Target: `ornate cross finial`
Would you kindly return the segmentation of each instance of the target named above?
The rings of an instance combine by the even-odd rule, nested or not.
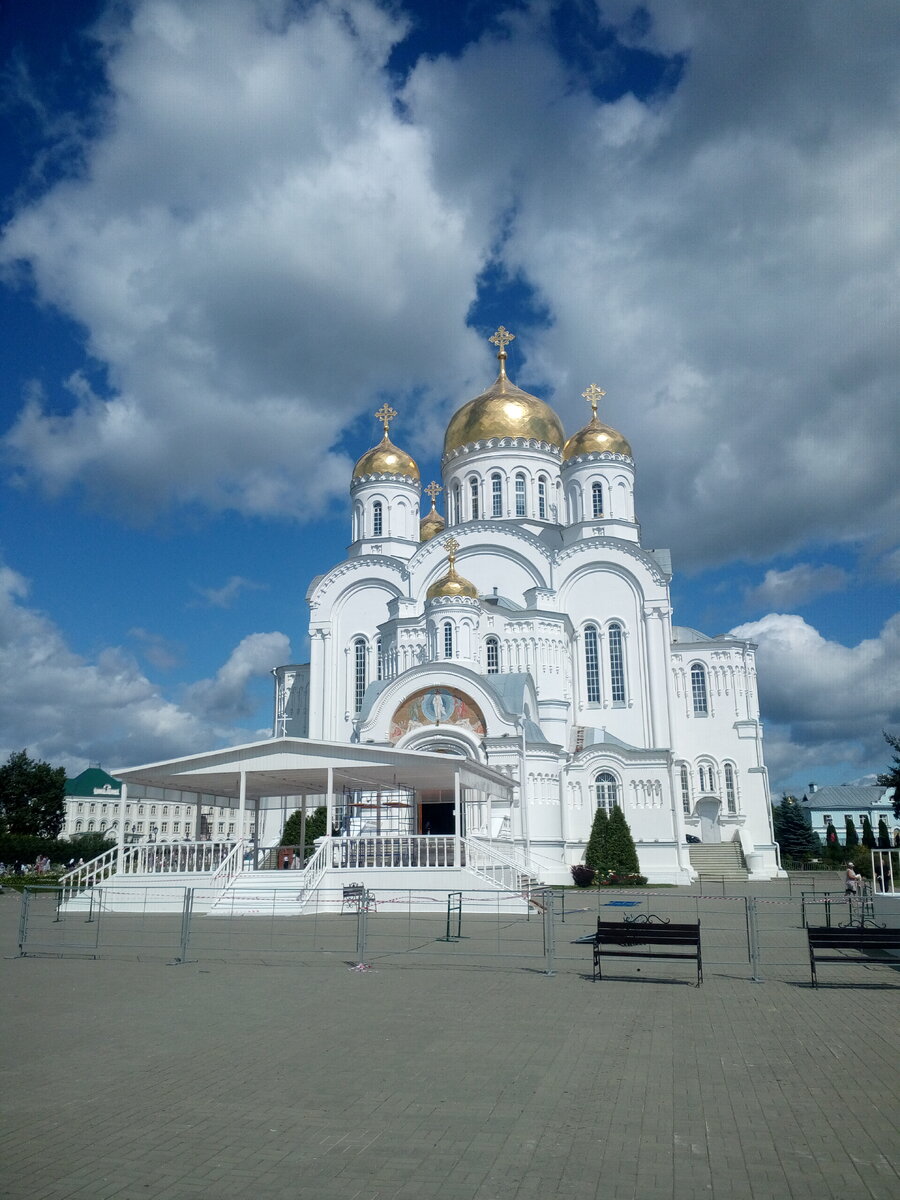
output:
[[[511,341],[515,339],[515,335],[509,332],[502,324],[493,335],[488,340],[499,348],[499,354],[505,357],[505,348]]]
[[[430,496],[433,509],[435,506],[437,497],[441,492],[444,489],[433,480],[424,490],[425,494]]]
[[[388,437],[389,426],[391,421],[397,417],[398,412],[386,403],[373,415],[383,422],[384,432],[385,439]]]
[[[582,394],[583,398],[591,405],[593,418],[597,419],[597,410],[600,399],[607,393],[596,384],[592,383]]]
[[[454,568],[456,553],[459,548],[459,543],[452,536],[443,542],[443,548],[447,551],[450,569]]]

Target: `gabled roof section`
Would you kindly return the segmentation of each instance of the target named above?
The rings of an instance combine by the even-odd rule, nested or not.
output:
[[[92,798],[97,795],[120,794],[121,782],[99,767],[87,769],[73,779],[66,779],[66,797],[88,797]]]
[[[799,805],[812,810],[823,810],[870,809],[883,803],[887,805],[890,801],[891,789],[876,785],[855,786],[851,785],[822,786],[811,794],[797,801]]]

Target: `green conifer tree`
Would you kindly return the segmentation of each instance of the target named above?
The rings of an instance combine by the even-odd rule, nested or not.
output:
[[[609,820],[605,808],[598,806],[596,810],[589,838],[584,857],[585,865],[592,868],[598,873],[606,869],[606,844]]]
[[[829,821],[826,828],[825,837],[825,855],[829,860],[838,861],[842,850],[835,827],[832,822]]]
[[[805,811],[797,804],[793,797],[785,796],[773,813],[774,819],[775,837],[780,847],[783,858],[790,860],[805,861],[814,856],[819,851],[819,842],[807,820]]]
[[[890,837],[888,827],[884,817],[880,817],[878,823],[877,843],[879,849],[886,849],[890,848]]]
[[[306,848],[311,848],[316,839],[325,834],[325,825],[327,813],[325,806],[320,806],[315,809],[307,812],[306,827]],[[296,810],[286,821],[281,837],[280,844],[284,846],[299,845],[301,836],[302,822],[302,810]]]
[[[630,829],[622,809],[615,805],[609,817],[605,849],[606,869],[618,876],[633,876],[640,874],[640,864]]]
[[[850,851],[859,844],[859,838],[852,818],[848,815],[845,819],[845,847],[847,851]]]
[[[876,848],[877,844],[877,840],[873,830],[869,816],[865,815],[863,818],[862,831],[862,845],[868,849]]]

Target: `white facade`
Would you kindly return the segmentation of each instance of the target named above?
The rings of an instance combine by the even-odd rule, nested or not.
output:
[[[352,542],[344,559],[309,587],[311,662],[277,669],[275,734],[448,752],[497,768],[521,786],[505,809],[481,814],[482,827],[461,831],[473,836],[507,837],[529,856],[535,873],[548,882],[569,882],[569,866],[581,861],[597,804],[622,806],[637,844],[642,870],[652,882],[687,882],[691,877],[686,835],[709,841],[740,839],[752,878],[778,874],[759,718],[754,645],[733,637],[711,637],[672,625],[669,552],[644,548],[634,509],[634,461],[627,441],[596,418],[597,388],[586,394],[595,407],[591,423],[566,442],[557,414],[507,380],[502,342],[497,383],[454,415],[448,428],[442,463],[447,530],[457,547],[449,571],[445,536],[419,541],[419,469],[387,440],[360,459],[351,487]]]

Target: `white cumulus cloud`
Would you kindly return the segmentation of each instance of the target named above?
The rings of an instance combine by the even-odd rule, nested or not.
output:
[[[807,563],[799,563],[792,567],[784,570],[771,569],[766,572],[762,583],[746,592],[746,601],[753,608],[777,608],[782,609],[800,605],[816,597],[846,588],[849,582],[849,576],[843,569],[831,564],[824,564],[817,567]]]

